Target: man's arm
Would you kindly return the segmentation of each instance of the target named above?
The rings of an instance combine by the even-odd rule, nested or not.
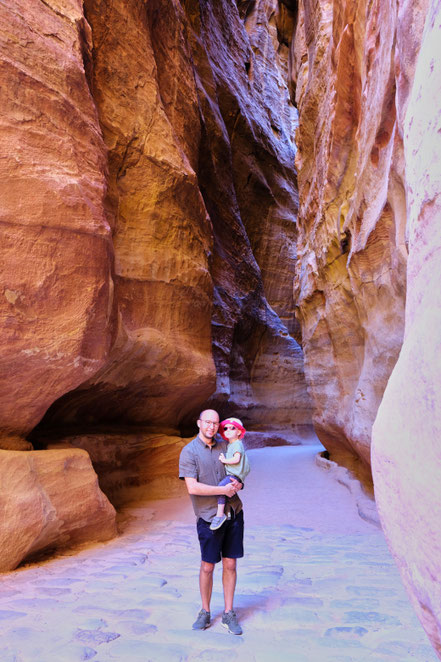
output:
[[[214,486],[201,483],[194,478],[185,477],[185,481],[187,488],[189,494],[200,496],[215,496],[224,495],[228,497],[233,497],[242,486],[239,482],[234,479],[227,486]]]

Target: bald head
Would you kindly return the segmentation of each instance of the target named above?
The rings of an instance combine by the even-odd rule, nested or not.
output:
[[[211,409],[206,409],[201,412],[199,416],[198,420],[201,420],[205,418],[209,418],[214,421],[217,421],[219,424],[219,416],[217,412],[215,410]]]

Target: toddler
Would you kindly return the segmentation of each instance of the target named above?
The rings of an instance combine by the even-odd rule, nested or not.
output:
[[[228,418],[220,423],[219,432],[228,443],[228,447],[225,456],[222,452],[218,458],[225,466],[227,475],[219,484],[219,486],[225,486],[234,478],[243,484],[245,478],[248,474],[250,470],[250,465],[243,446],[242,440],[246,431],[239,419],[235,418]],[[217,513],[210,526],[210,530],[216,530],[220,528],[227,519],[224,512],[226,501],[226,495],[220,495],[218,498],[218,504]]]

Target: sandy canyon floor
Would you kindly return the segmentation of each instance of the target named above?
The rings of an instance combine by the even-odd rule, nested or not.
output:
[[[359,517],[350,493],[327,472],[316,466],[314,458],[321,446],[262,448],[249,452],[252,466],[243,494],[246,528],[245,538],[246,556],[239,563],[236,610],[245,633],[240,637],[231,635],[219,624],[223,607],[220,567],[215,574],[211,628],[197,633],[190,629],[200,607],[198,589],[199,550],[195,532],[194,517],[188,499],[173,499],[132,505],[122,512],[122,536],[106,544],[87,548],[20,569],[0,577],[0,662],[78,662],[83,660],[132,662],[217,661],[269,662],[289,660],[295,662],[436,662],[436,657],[408,601],[381,531]]]

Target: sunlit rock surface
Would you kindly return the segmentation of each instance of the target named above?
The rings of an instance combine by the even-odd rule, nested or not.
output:
[[[394,7],[386,3],[345,2],[299,3],[298,23],[291,49],[291,78],[299,109],[300,123],[297,133],[300,208],[299,219],[298,262],[296,269],[295,292],[301,322],[306,374],[315,408],[314,419],[317,434],[336,460],[354,454],[369,464],[372,425],[388,379],[398,357],[403,335],[407,249],[405,234],[406,213],[405,194],[406,186],[401,132],[397,130],[396,113],[397,72],[409,68],[405,54],[397,52],[395,45],[397,30],[401,24]],[[418,35],[412,34],[413,44],[417,49]]]
[[[247,15],[226,0],[209,6],[198,2],[113,2],[85,0],[85,12],[93,36],[93,52],[85,68],[98,111],[109,160],[109,204],[114,220],[115,283],[118,329],[107,363],[89,380],[56,402],[45,418],[46,425],[127,423],[187,430],[208,399],[224,413],[233,411],[251,425],[293,428],[311,424],[310,401],[305,388],[302,354],[293,309],[292,276],[296,253],[296,224],[297,200],[293,137],[296,116],[286,86],[287,47],[279,44],[275,25],[267,25],[277,8],[277,2],[260,2]]]
[[[385,533],[417,612],[441,660],[441,583],[441,461],[440,450],[441,428],[441,348],[440,339],[441,317],[441,115],[439,102],[441,95],[441,64],[438,56],[441,27],[441,12],[439,3],[431,2],[429,9],[419,54],[410,65],[412,74],[403,85],[409,93],[402,111],[409,226],[409,251],[405,332],[403,347],[385,392],[373,430],[372,456],[376,498]],[[415,42],[413,15],[417,14],[417,24],[421,25],[427,3],[417,3],[417,7],[404,2],[407,12],[403,12],[398,44],[399,54],[408,53],[408,47]]]
[[[101,541],[111,539],[116,533],[115,510],[98,486],[98,481],[87,452],[77,449],[38,452],[0,451],[0,506],[2,515],[0,522],[0,571],[12,570],[25,558],[42,550],[54,549],[91,541]]]
[[[93,375],[106,361],[113,331],[112,310],[112,243],[105,203],[107,184],[107,160],[96,108],[84,74],[83,55],[92,49],[91,32],[77,2],[60,2],[52,9],[49,4],[16,0],[0,5],[0,42],[2,105],[0,120],[0,169],[1,191],[0,220],[1,248],[0,336],[0,448],[26,448],[20,441],[38,422],[52,402]]]

